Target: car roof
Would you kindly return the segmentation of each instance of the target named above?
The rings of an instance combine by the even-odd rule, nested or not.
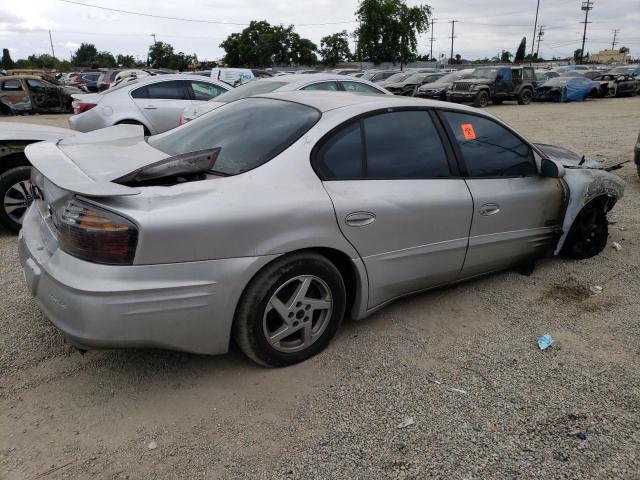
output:
[[[277,82],[291,84],[304,84],[315,81],[329,81],[333,80],[346,81],[352,81],[351,77],[337,74],[315,73],[309,73],[305,74],[300,74],[262,78],[256,81],[265,82]],[[355,80],[361,82],[361,80]]]
[[[183,80],[196,81],[205,80],[211,83],[222,84],[228,87],[229,85],[212,78],[204,76],[198,76],[186,74],[179,73],[177,74],[168,74],[154,75],[140,76],[136,78],[136,82],[131,84],[139,85],[143,85],[149,83],[153,83],[157,81],[178,80]]]
[[[370,105],[372,109],[381,108],[408,107],[414,106],[429,107],[437,107],[462,111],[478,112],[477,110],[464,105],[412,97],[387,95],[377,95],[348,92],[306,91],[281,91],[257,95],[253,97],[270,98],[298,103],[312,107],[322,112],[355,106]]]
[[[48,81],[45,79],[42,78],[44,77],[37,75],[9,75],[5,76],[0,76],[0,81],[14,79],[30,79],[41,80]]]

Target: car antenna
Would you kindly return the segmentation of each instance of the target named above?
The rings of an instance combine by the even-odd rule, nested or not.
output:
[[[582,166],[584,163],[586,159],[586,157],[587,156],[583,155],[578,165],[578,166]]]

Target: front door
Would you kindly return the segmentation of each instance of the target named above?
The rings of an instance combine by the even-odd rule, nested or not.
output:
[[[465,168],[466,182],[473,198],[474,206],[473,219],[470,231],[469,246],[463,270],[463,276],[468,277],[508,267],[552,251],[558,239],[564,202],[564,188],[560,179],[541,177],[532,148],[517,135],[494,120],[468,113],[445,111],[441,114],[454,139]]]
[[[428,110],[407,110],[374,114],[344,126],[324,141],[314,158],[314,166],[333,202],[339,227],[364,261],[369,279],[368,307],[372,308],[398,296],[455,280],[460,273],[465,255],[473,207],[470,193],[463,179],[452,176],[455,167],[442,142],[443,132],[438,130]]]
[[[42,80],[36,79],[27,79],[26,82],[28,86],[34,110],[41,112],[60,111],[62,108],[62,98],[58,87]]]

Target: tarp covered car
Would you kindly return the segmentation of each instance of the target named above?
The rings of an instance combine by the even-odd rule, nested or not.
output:
[[[535,94],[534,99],[538,101],[551,101],[560,102],[583,101],[590,96],[595,97],[599,95],[600,87],[600,83],[584,77],[556,77],[548,80],[538,87]]]

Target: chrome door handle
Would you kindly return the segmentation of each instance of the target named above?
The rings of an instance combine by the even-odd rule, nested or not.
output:
[[[368,212],[354,212],[346,216],[345,221],[346,225],[354,227],[359,227],[368,225],[374,222],[376,218],[375,214]]]
[[[157,109],[157,107],[153,105],[148,105],[143,108],[145,109]]]
[[[489,216],[499,213],[500,209],[499,205],[494,203],[489,203],[482,205],[479,210],[480,215]]]

